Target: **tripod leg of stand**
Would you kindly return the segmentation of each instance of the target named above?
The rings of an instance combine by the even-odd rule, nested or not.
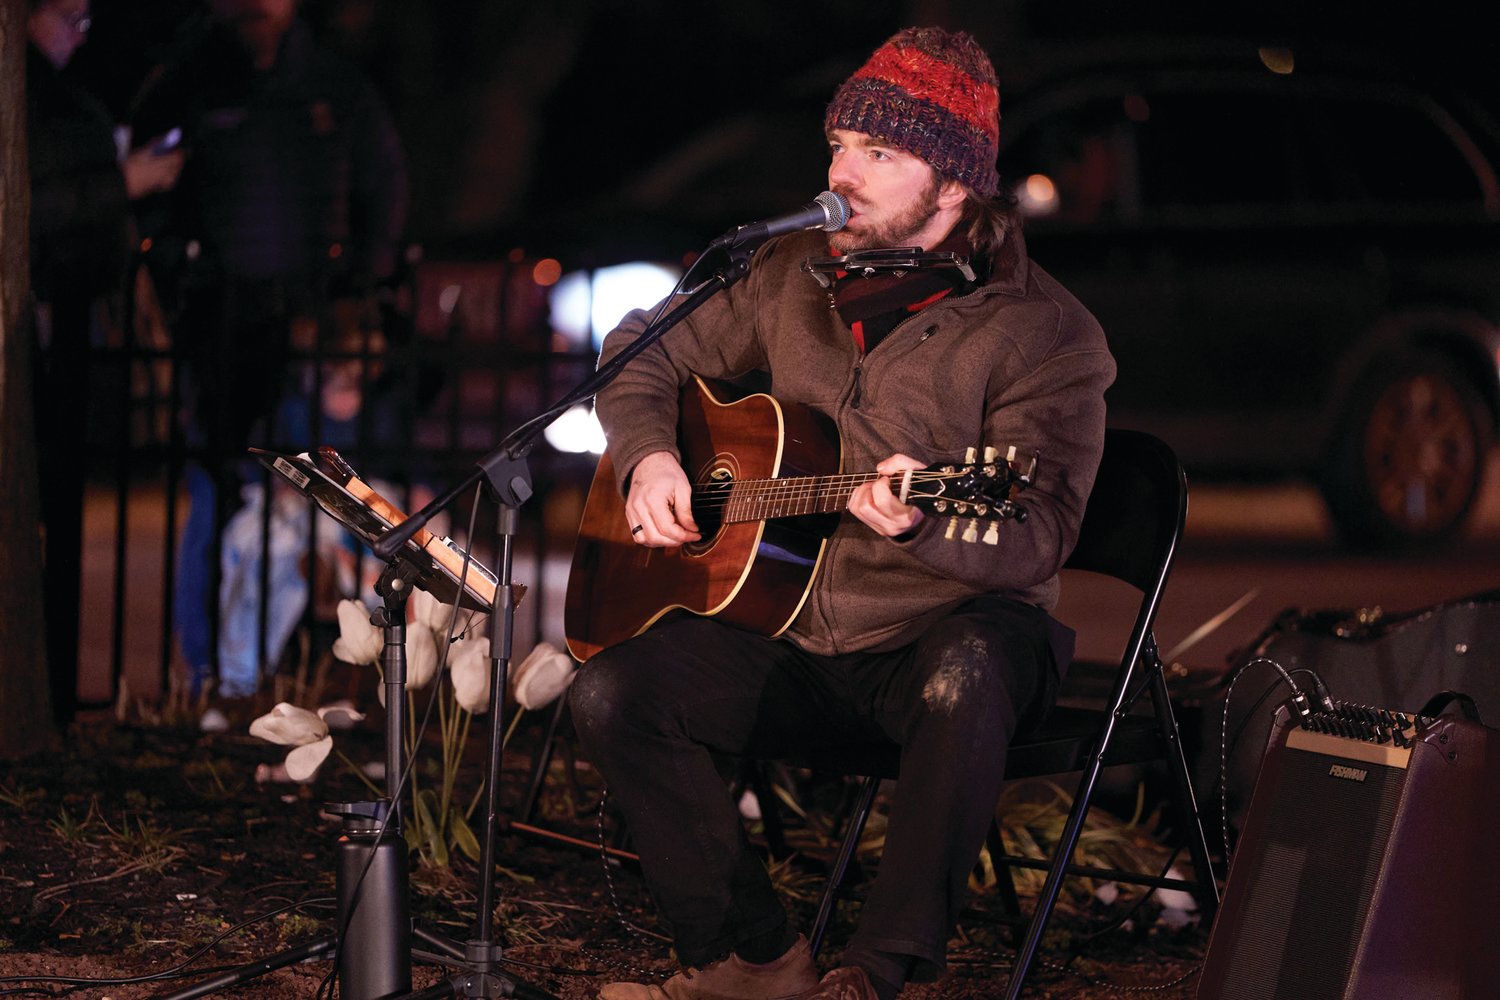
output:
[[[560,723],[567,706],[567,698],[561,695],[555,703],[534,758],[532,771],[526,792],[521,805],[517,812],[517,818],[525,824],[534,821],[537,803],[547,771],[554,756],[555,742]]]
[[[238,985],[276,970],[305,960],[329,956],[335,948],[335,938],[326,937],[307,944],[240,967],[181,990],[164,995],[158,1000],[188,1000],[220,991]]]

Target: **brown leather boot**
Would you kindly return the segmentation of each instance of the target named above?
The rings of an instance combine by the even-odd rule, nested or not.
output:
[[[780,958],[766,964],[751,964],[733,955],[700,969],[685,969],[659,985],[617,982],[607,984],[600,989],[599,1000],[793,1000],[817,984],[818,978],[806,937],[799,935],[793,946]]]
[[[877,995],[865,970],[857,966],[841,966],[830,971],[818,984],[802,994],[797,1000],[878,1000]]]

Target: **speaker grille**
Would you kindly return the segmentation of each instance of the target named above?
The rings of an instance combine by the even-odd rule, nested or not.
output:
[[[1234,939],[1226,976],[1215,996],[1228,1000],[1325,1000],[1340,997],[1350,974],[1360,931],[1370,906],[1407,771],[1307,750],[1287,749],[1274,802],[1257,803],[1255,809],[1270,808],[1263,836],[1236,858],[1231,880],[1248,891],[1240,930]],[[1334,764],[1368,774],[1362,782],[1332,775]]]

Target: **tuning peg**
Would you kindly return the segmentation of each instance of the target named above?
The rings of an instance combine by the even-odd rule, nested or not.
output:
[[[985,446],[983,453],[983,458],[984,464],[993,464],[997,456],[998,452],[994,446]]]
[[[979,536],[978,529],[978,518],[970,518],[967,523],[962,534],[962,541],[971,543],[977,540]]]
[[[945,540],[951,540],[954,538],[958,519],[955,517],[949,519],[944,536]]]
[[[997,545],[999,540],[998,522],[994,520],[990,520],[982,541],[988,545]]]

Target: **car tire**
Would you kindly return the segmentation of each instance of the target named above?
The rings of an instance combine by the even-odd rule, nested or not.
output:
[[[1491,436],[1489,410],[1473,384],[1444,356],[1423,352],[1390,357],[1371,368],[1357,385],[1322,486],[1336,527],[1344,541],[1356,548],[1410,549],[1435,547],[1457,536],[1483,484]]]

